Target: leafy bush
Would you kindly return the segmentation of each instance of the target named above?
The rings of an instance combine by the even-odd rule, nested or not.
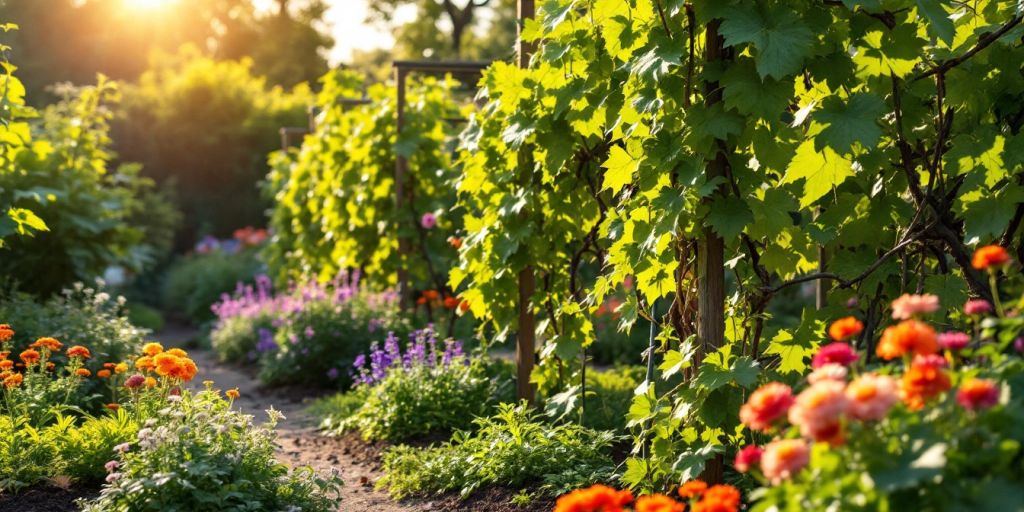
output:
[[[290,90],[269,86],[265,79],[254,74],[251,60],[217,60],[202,55],[197,49],[184,47],[177,54],[157,54],[151,61],[152,65],[135,84],[125,85],[123,107],[114,125],[117,149],[126,160],[142,162],[145,174],[164,186],[173,182],[178,193],[175,199],[185,215],[185,226],[180,235],[178,248],[188,247],[204,234],[226,237],[235,227],[262,222],[268,204],[262,199],[257,184],[268,172],[265,155],[280,147],[279,129],[283,126],[308,126],[307,108],[313,103],[313,95],[305,84]]]
[[[0,474],[0,492],[16,491],[29,486],[51,475],[59,453],[59,448],[55,439],[44,435],[39,428],[33,426],[27,417],[0,414],[0,466],[3,470]]]
[[[134,326],[125,315],[123,298],[112,298],[104,289],[102,281],[98,281],[96,288],[77,283],[60,296],[54,297],[41,304],[25,294],[14,293],[0,298],[0,322],[8,321],[14,324],[14,333],[8,345],[11,352],[17,354],[41,337],[53,337],[69,345],[73,344],[85,346],[91,351],[91,357],[81,363],[94,377],[107,364],[124,362],[141,347],[150,331]],[[112,399],[109,385],[101,379],[92,378],[83,380],[75,389],[70,401],[84,410],[95,411]],[[68,358],[61,352],[52,354],[51,361],[60,365],[68,362]]]
[[[877,345],[862,358],[847,342],[864,328],[853,316],[833,323],[828,332],[836,342],[821,348],[813,359],[814,370],[798,395],[782,383],[772,382],[758,389],[740,410],[740,418],[749,429],[773,438],[764,448],[751,444],[737,454],[736,470],[750,473],[765,487],[756,493],[755,511],[804,509],[871,510],[1012,510],[1024,503],[1024,427],[1024,337],[1024,321],[1016,308],[1007,314],[999,303],[1000,290],[994,286],[998,270],[990,266],[996,317],[984,318],[994,307],[984,300],[969,301],[962,312],[951,311],[949,317],[966,319],[976,336],[952,330],[939,335],[922,317],[939,309],[939,298],[932,295],[907,295],[894,301],[892,317],[903,321],[885,329]],[[874,354],[883,361],[877,364],[862,364]]]
[[[347,388],[352,379],[346,370],[360,353],[366,351],[380,333],[392,331],[403,334],[409,331],[408,322],[400,317],[395,296],[391,292],[375,293],[361,289],[358,275],[350,279],[342,275],[329,283],[308,282],[275,292],[268,277],[259,276],[254,286],[241,284],[234,295],[225,297],[213,307],[218,317],[210,336],[213,346],[223,360],[256,361],[260,368],[260,377],[265,383],[284,384],[303,384]]]
[[[636,389],[644,379],[646,369],[634,366],[587,372],[587,396],[583,413],[582,424],[587,427],[597,430],[607,430],[625,434],[626,430],[626,418]]]
[[[368,354],[357,357],[354,365],[356,385],[369,388],[359,393],[365,402],[339,425],[339,430],[357,430],[367,440],[402,440],[433,433],[445,433],[470,427],[475,417],[488,413],[495,402],[500,388],[509,388],[510,380],[508,374],[491,379],[488,374],[489,358],[484,352],[473,358],[463,353],[461,343],[450,339],[440,347],[433,329],[428,329],[412,333],[410,342],[403,355],[396,336],[389,335],[382,349],[376,347]]]
[[[59,451],[60,470],[53,475],[66,475],[83,482],[90,483],[102,482],[106,476],[105,464],[110,461],[115,451],[115,447],[133,439],[139,427],[125,411],[119,410],[112,415],[85,418],[76,426],[69,421],[67,428],[61,428],[61,421],[45,431],[56,439]]]
[[[448,182],[457,176],[457,168],[453,165],[448,140],[456,132],[444,120],[459,115],[452,97],[453,82],[430,79],[410,82],[402,132],[396,133],[397,98],[394,87],[383,84],[371,86],[365,94],[370,101],[365,105],[349,106],[339,100],[361,97],[364,77],[342,70],[329,72],[322,80],[323,90],[316,101],[321,110],[314,136],[306,137],[300,151],[274,152],[266,187],[268,195],[274,199],[270,225],[276,234],[267,251],[271,276],[278,282],[315,276],[323,281],[348,268],[360,268],[372,289],[392,288],[397,270],[408,270],[415,289],[445,289],[447,270],[452,266],[456,253],[447,240],[461,228],[461,217],[449,211],[454,202],[454,191]],[[405,185],[410,202],[404,211],[396,210],[394,172],[397,155],[408,157],[409,177]],[[399,237],[405,237],[417,250],[402,260],[397,253]]]
[[[320,478],[308,467],[292,471],[275,459],[275,434],[273,429],[280,415],[272,410],[268,424],[255,426],[251,417],[232,409],[230,400],[223,399],[215,390],[207,389],[194,395],[186,390],[179,396],[167,397],[163,407],[145,422],[131,446],[115,459],[100,497],[82,504],[86,512],[193,510],[280,510],[333,511],[337,509],[338,489],[342,482],[336,477]]]
[[[608,454],[614,436],[607,432],[598,432],[575,425],[553,425],[543,422],[523,405],[502,404],[495,416],[476,419],[474,433],[457,432],[450,442],[440,446],[424,449],[401,445],[386,451],[383,463],[385,474],[378,482],[378,487],[385,488],[396,498],[456,491],[464,497],[486,485],[499,485],[517,489],[538,486],[538,493],[552,495],[584,485],[611,480],[614,466]]]
[[[109,134],[110,104],[117,102],[118,93],[114,84],[101,79],[97,86],[64,90],[62,101],[46,109],[28,144],[13,147],[0,162],[0,204],[16,208],[30,208],[45,224],[48,230],[6,240],[7,251],[0,261],[0,274],[18,277],[18,289],[42,295],[54,294],[74,281],[94,278],[111,265],[120,264],[139,271],[151,264],[170,243],[165,225],[174,222],[173,216],[159,223],[146,221],[142,217],[146,210],[170,212],[162,195],[151,193],[153,182],[139,177],[139,166],[109,167],[113,156]],[[27,129],[21,136],[29,137]]]
[[[247,250],[231,253],[217,250],[204,254],[196,254],[184,257],[169,270],[164,286],[163,301],[166,308],[184,315],[194,323],[199,324],[212,320],[215,316],[211,308],[223,295],[233,292],[239,283],[251,283],[260,271],[262,266],[253,250]]]

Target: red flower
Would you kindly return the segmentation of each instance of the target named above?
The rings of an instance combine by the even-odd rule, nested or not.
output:
[[[635,506],[635,512],[684,512],[686,506],[663,494],[655,494],[647,496],[643,496],[638,499]]]
[[[975,269],[982,270],[987,270],[993,267],[1000,267],[1005,265],[1011,261],[1009,254],[1005,249],[997,245],[990,245],[979,248],[975,252],[972,259],[972,265]]]
[[[921,410],[927,401],[950,389],[951,385],[949,377],[943,370],[945,363],[940,357],[928,357],[924,358],[915,358],[911,366],[903,376],[901,382],[901,397],[910,410]]]
[[[708,486],[703,480],[692,480],[685,483],[679,488],[678,493],[682,498],[693,498],[698,497],[707,490]]]
[[[991,407],[997,404],[999,400],[999,389],[996,383],[990,380],[972,378],[962,384],[956,396],[957,402],[966,409],[974,411]]]
[[[739,473],[746,473],[751,469],[759,465],[764,451],[759,447],[755,445],[749,445],[738,451],[734,461],[734,466]]]
[[[740,493],[735,487],[728,485],[714,485],[705,492],[701,500],[693,506],[693,512],[736,512],[740,504]]]
[[[812,368],[819,368],[827,364],[836,364],[844,366],[848,366],[857,361],[859,357],[852,347],[846,343],[842,342],[835,342],[821,347],[812,360]]]
[[[633,501],[633,496],[629,490],[618,491],[610,487],[598,484],[585,489],[578,489],[559,498],[556,503],[555,512],[622,512],[624,507]]]

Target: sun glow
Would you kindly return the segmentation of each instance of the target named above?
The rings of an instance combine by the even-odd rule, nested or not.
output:
[[[173,0],[123,0],[125,6],[129,8],[143,10],[155,10],[168,4]]]

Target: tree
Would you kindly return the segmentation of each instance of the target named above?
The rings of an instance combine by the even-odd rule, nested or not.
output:
[[[370,21],[389,26],[392,30],[396,41],[395,58],[482,59],[505,58],[512,55],[515,33],[515,0],[383,0],[370,3]],[[399,8],[412,5],[417,9],[416,20],[395,26],[390,20],[394,20]]]

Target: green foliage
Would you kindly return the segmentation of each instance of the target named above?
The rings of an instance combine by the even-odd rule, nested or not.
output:
[[[214,316],[211,306],[221,299],[222,295],[233,293],[240,283],[252,283],[262,266],[254,250],[244,250],[233,254],[217,251],[206,254],[197,254],[184,257],[169,269],[163,289],[163,303],[166,308],[185,316],[195,324],[200,324],[212,320]]]
[[[49,476],[59,450],[55,438],[44,436],[41,430],[31,425],[27,417],[18,416],[0,415],[0,465],[5,469],[0,476],[0,490],[5,492],[14,491],[27,487]]]
[[[126,316],[131,324],[153,332],[157,332],[162,330],[165,324],[165,320],[161,312],[158,310],[140,303],[130,302],[126,306]]]
[[[329,300],[313,300],[285,319],[284,324],[273,334],[278,349],[261,354],[259,379],[266,384],[301,384],[345,389],[352,381],[347,371],[358,355],[367,351],[382,333],[392,332],[402,338],[412,330],[409,322],[400,315],[395,301],[359,293],[349,300],[339,303]]]
[[[315,135],[306,138],[299,152],[271,154],[272,171],[268,177],[267,192],[274,200],[270,225],[275,234],[266,253],[272,276],[279,282],[313,276],[325,282],[347,269],[361,269],[364,281],[377,290],[395,284],[397,269],[406,268],[416,289],[445,289],[445,272],[451,265],[455,254],[445,241],[461,228],[461,218],[449,210],[455,200],[449,182],[457,175],[447,142],[454,130],[445,120],[459,115],[452,98],[453,81],[429,79],[409,82],[403,132],[396,133],[396,98],[394,88],[381,85],[371,86],[367,92],[368,104],[347,106],[341,100],[359,98],[363,77],[349,72],[337,71],[325,75],[318,103],[320,111]],[[407,210],[396,211],[395,159],[398,154],[408,157]],[[397,253],[399,237],[406,237],[416,250],[402,261]],[[438,224],[431,229],[421,226],[421,217],[428,212],[437,216]]]
[[[159,54],[154,58],[152,68],[143,73],[137,84],[124,85],[124,103],[115,126],[117,148],[125,159],[142,162],[146,175],[155,179],[163,186],[173,183],[178,192],[176,199],[185,216],[186,230],[180,234],[179,247],[189,246],[201,235],[210,234],[223,238],[240,226],[263,224],[266,205],[260,196],[257,184],[267,171],[264,155],[281,146],[278,131],[282,126],[308,126],[307,110],[314,98],[308,86],[301,85],[289,91],[268,85],[266,79],[254,74],[252,60],[217,60],[202,55],[194,48],[185,48],[174,54]]]
[[[280,414],[272,411],[269,423],[255,427],[252,417],[231,409],[231,403],[221,398],[216,391],[206,390],[193,395],[188,391],[156,413],[138,435],[130,450],[119,457],[119,463],[99,497],[83,504],[85,511],[253,510],[282,510],[331,511],[337,509],[337,498],[340,481],[337,477],[318,478],[309,467],[292,470],[275,459],[275,434],[273,429]]]
[[[636,389],[641,383],[645,375],[645,369],[641,367],[620,367],[609,370],[587,371],[587,396],[582,419],[582,424],[590,429],[611,431],[621,434],[627,433],[626,424],[626,418]]]
[[[368,388],[363,385],[346,392],[338,393],[317,399],[306,409],[309,413],[320,421],[319,428],[329,435],[338,435],[346,431],[345,422],[361,408],[365,402]]]
[[[11,341],[12,353],[17,354],[40,337],[54,337],[64,343],[65,348],[75,345],[83,345],[91,351],[92,358],[85,362],[85,367],[94,375],[106,364],[126,361],[140,349],[150,331],[136,326],[125,316],[123,298],[113,298],[100,285],[94,288],[78,283],[60,295],[41,303],[24,294],[10,293],[0,295],[0,323],[11,324],[16,333]],[[110,393],[106,385],[98,379],[88,379],[75,389],[71,402],[88,411],[99,411],[104,404],[109,403]],[[59,365],[67,361],[63,354],[56,354],[50,359]]]
[[[728,412],[765,373],[800,373],[822,336],[823,322],[854,297],[855,313],[878,319],[882,303],[907,291],[932,290],[953,296],[988,295],[982,278],[970,265],[970,245],[995,239],[1015,247],[1021,239],[1016,203],[1022,195],[1021,116],[1021,11],[1010,2],[984,1],[969,6],[947,1],[832,2],[786,1],[554,0],[540,4],[537,19],[524,24],[524,38],[539,45],[528,70],[498,62],[485,73],[481,98],[486,101],[461,137],[458,191],[466,229],[459,267],[450,272],[450,282],[472,305],[474,315],[502,334],[517,324],[519,272],[530,267],[538,283],[531,305],[545,342],[534,378],[542,391],[565,387],[561,370],[595,339],[591,315],[626,278],[635,277],[636,289],[621,309],[621,326],[628,329],[640,318],[658,318],[661,376],[637,395],[631,415],[637,445],[650,444],[648,457],[629,459],[625,481],[646,491],[662,489],[698,472],[734,438],[738,417]],[[727,276],[724,308],[725,340],[695,340],[699,280],[698,248],[722,238]],[[808,296],[788,305],[785,317],[772,318],[773,302],[793,300],[787,291],[818,270],[820,248],[827,256],[828,307],[816,312]],[[665,382],[682,374],[689,377],[682,386]]]
[[[540,494],[555,495],[596,482],[605,482],[611,478],[614,467],[608,453],[613,437],[610,433],[594,431],[574,425],[553,425],[543,422],[524,407],[502,404],[495,416],[476,419],[476,431],[456,433],[450,442],[440,446],[424,449],[399,445],[384,454],[384,476],[376,484],[397,498],[457,491],[464,497],[486,485],[501,485],[512,489],[537,488]]]
[[[48,429],[47,433],[53,436],[58,443],[60,455],[60,470],[53,475],[66,475],[85,483],[101,483],[107,475],[105,464],[115,458],[115,446],[132,441],[139,427],[124,411],[118,411],[112,415],[85,418],[78,426],[71,425],[66,429],[61,429],[61,421]]]
[[[62,101],[47,108],[29,137],[28,125],[12,124],[8,128],[21,126],[22,144],[7,146],[0,167],[0,204],[17,209],[31,210],[45,225],[45,231],[25,213],[18,213],[25,219],[14,229],[24,235],[27,225],[40,232],[7,240],[5,258],[0,259],[0,273],[19,277],[18,288],[42,295],[53,294],[77,279],[92,279],[111,265],[119,264],[134,270],[142,270],[170,245],[168,224],[176,222],[172,211],[162,196],[151,192],[152,182],[139,176],[139,167],[128,165],[110,169],[113,156],[109,134],[110,106],[118,101],[119,94],[114,84],[100,77],[98,85],[79,89],[62,88]],[[171,216],[157,222],[142,222],[142,212],[151,208]]]
[[[270,314],[260,314],[256,316],[239,316],[220,319],[210,333],[211,348],[216,352],[218,357],[221,361],[240,362],[253,359],[260,337],[260,330],[263,329],[270,333],[274,319]]]

